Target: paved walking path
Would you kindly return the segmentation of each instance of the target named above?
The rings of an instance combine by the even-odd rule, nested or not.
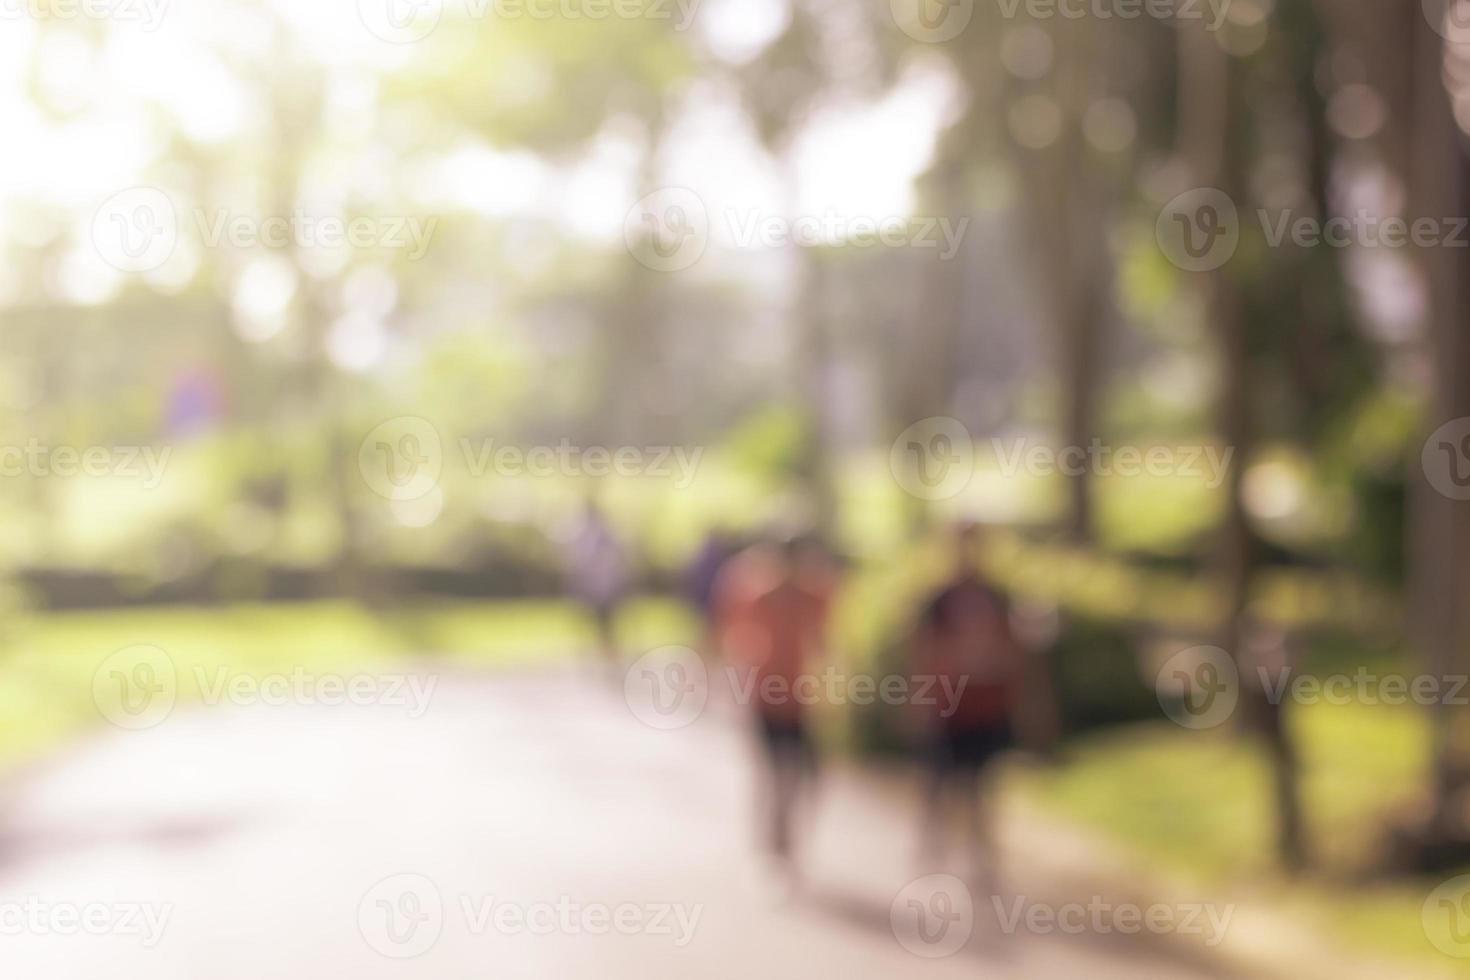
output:
[[[233,980],[570,978],[892,978],[1106,978],[1194,980],[1213,977],[1145,936],[1004,931],[990,899],[964,895],[950,878],[923,879],[914,859],[911,802],[854,772],[829,773],[809,826],[805,888],[786,896],[755,860],[750,749],[732,713],[714,708],[682,731],[656,731],[633,717],[619,689],[582,671],[499,675],[443,673],[427,714],[413,719],[400,707],[179,708],[165,723],[144,732],[104,729],[18,781],[0,811],[0,911],[0,975],[15,980]],[[1065,902],[1013,855],[1004,915],[1016,902]],[[59,935],[81,921],[109,934]]]

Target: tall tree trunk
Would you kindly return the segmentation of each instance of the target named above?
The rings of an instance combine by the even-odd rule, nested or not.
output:
[[[1095,436],[1103,333],[1112,303],[1111,249],[1105,233],[1108,197],[1100,185],[1102,181],[1088,165],[1087,146],[1080,123],[1094,95],[1096,76],[1091,48],[1096,28],[1081,22],[1063,27],[1069,52],[1059,65],[1063,115],[1075,123],[1066,126],[1057,147],[1064,174],[1061,186],[1066,188],[1066,210],[1058,227],[1066,230],[1059,249],[1069,253],[1060,324],[1061,370],[1065,398],[1062,432],[1064,446],[1087,447]],[[1093,537],[1093,475],[1084,467],[1081,473],[1068,476],[1067,535],[1077,542],[1087,542]]]
[[[1410,632],[1425,655],[1429,673],[1440,677],[1459,672],[1466,646],[1467,626],[1463,597],[1470,582],[1470,521],[1465,516],[1467,504],[1444,497],[1424,478],[1419,455],[1413,453],[1409,478],[1411,509],[1409,550]],[[1415,4],[1417,26],[1410,215],[1440,221],[1468,213],[1470,181],[1463,142],[1443,80],[1445,54],[1443,41],[1420,16]],[[1470,346],[1467,319],[1470,314],[1470,267],[1463,250],[1432,246],[1419,250],[1429,295],[1427,359],[1433,382],[1424,437],[1445,422],[1470,415],[1470,388],[1464,380]],[[1454,748],[1454,717],[1449,706],[1438,700],[1431,708],[1432,744],[1432,835],[1439,838],[1457,831],[1451,810],[1461,783]]]
[[[937,250],[914,252],[913,265],[904,267],[913,274],[915,296],[907,322],[903,323],[903,342],[897,352],[901,407],[892,436],[921,419],[952,413],[960,372],[957,358],[966,321],[967,254],[963,246],[954,257],[943,259]],[[965,161],[955,155],[954,147],[946,147],[947,158],[937,162],[930,172],[927,200],[937,213],[954,222],[961,219],[965,210]],[[908,530],[916,537],[929,530],[934,513],[925,499],[906,494]]]
[[[1062,349],[1062,372],[1065,402],[1062,431],[1064,446],[1087,448],[1097,434],[1096,411],[1100,382],[1101,339],[1105,328],[1111,290],[1107,281],[1112,273],[1106,262],[1098,260],[1101,270],[1089,268],[1072,279],[1067,312],[1061,324]],[[1074,542],[1084,543],[1093,539],[1095,518],[1092,474],[1084,467],[1081,473],[1068,474],[1066,532]]]
[[[1253,682],[1255,660],[1245,649],[1255,638],[1248,626],[1248,609],[1255,569],[1255,550],[1243,493],[1243,475],[1256,446],[1250,399],[1252,366],[1247,326],[1242,316],[1239,286],[1227,265],[1206,275],[1205,286],[1208,316],[1220,356],[1221,379],[1217,418],[1218,435],[1234,452],[1234,464],[1226,476],[1226,512],[1219,531],[1214,572],[1224,595],[1216,642],[1234,658],[1240,679],[1242,721],[1264,741],[1271,767],[1279,859],[1286,868],[1296,871],[1307,863],[1300,798],[1298,761],[1283,711],[1285,702],[1269,700],[1264,690]],[[1236,134],[1241,115],[1232,96],[1232,61],[1213,35],[1194,25],[1180,25],[1180,136],[1182,149],[1197,185],[1222,190],[1240,205],[1239,165],[1230,154],[1241,143]]]
[[[836,487],[836,460],[831,441],[829,418],[831,409],[830,360],[825,269],[821,254],[814,248],[797,245],[793,247],[794,290],[790,314],[793,355],[790,382],[802,423],[803,445],[795,474],[810,508],[811,531],[829,543],[837,525],[838,495]],[[782,148],[788,217],[794,222],[801,215],[800,178],[795,147],[789,144]]]
[[[795,353],[793,370],[797,404],[803,418],[803,446],[798,463],[797,476],[811,509],[811,530],[823,540],[830,542],[837,527],[837,461],[832,447],[829,419],[831,394],[830,385],[831,356],[825,285],[827,273],[820,255],[810,248],[797,246],[795,252],[797,283],[793,317]]]
[[[1062,446],[1087,448],[1097,435],[1096,410],[1101,388],[1103,337],[1113,314],[1113,271],[1107,227],[1111,188],[1088,159],[1088,148],[1080,122],[1096,94],[1099,75],[1093,53],[1096,26],[1080,21],[1056,25],[1058,71],[1055,95],[1064,123],[1056,141],[1042,150],[1017,149],[1015,161],[1025,203],[1026,220],[1034,230],[1034,266],[1047,278],[1040,286],[1052,329],[1056,373],[1061,395],[1059,434]],[[1094,533],[1093,475],[1087,467],[1067,476],[1067,509],[1062,522],[1068,537],[1079,542],[1090,541]]]

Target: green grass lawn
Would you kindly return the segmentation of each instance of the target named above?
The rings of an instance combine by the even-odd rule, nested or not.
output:
[[[0,766],[29,757],[87,726],[106,724],[93,693],[93,678],[102,662],[115,651],[139,644],[162,648],[176,664],[181,701],[199,698],[196,668],[211,673],[219,668],[254,677],[301,668],[314,673],[343,675],[390,668],[396,661],[429,654],[471,665],[516,665],[572,656],[593,646],[591,623],[567,600],[505,602],[439,601],[376,611],[345,601],[194,607],[157,607],[27,615],[10,622],[0,652]],[[619,618],[620,641],[630,651],[674,642],[689,642],[695,633],[690,616],[676,603],[648,598],[629,605]]]
[[[1094,827],[1128,848],[1143,868],[1187,877],[1207,889],[1261,894],[1261,882],[1270,882],[1269,899],[1315,923],[1345,947],[1447,965],[1449,961],[1427,942],[1419,915],[1427,893],[1449,875],[1379,884],[1360,876],[1378,853],[1381,832],[1392,816],[1422,804],[1429,735],[1423,712],[1410,707],[1296,705],[1294,729],[1304,756],[1304,796],[1310,845],[1320,870],[1296,883],[1278,877],[1273,864],[1270,785],[1265,755],[1228,731],[1190,732],[1163,721],[1092,736],[1076,746],[1062,767],[1014,773],[1012,785],[1055,811]]]

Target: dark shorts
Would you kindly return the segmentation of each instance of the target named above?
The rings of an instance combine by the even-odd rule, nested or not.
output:
[[[758,713],[756,720],[757,733],[764,750],[774,762],[795,762],[807,766],[815,765],[815,755],[805,722],[799,719],[778,718]]]
[[[1013,739],[1008,725],[984,727],[943,729],[935,735],[929,747],[930,763],[939,772],[978,772],[998,755],[1011,746]]]
[[[591,615],[597,629],[602,632],[610,631],[617,611],[618,599],[587,599],[584,604]]]

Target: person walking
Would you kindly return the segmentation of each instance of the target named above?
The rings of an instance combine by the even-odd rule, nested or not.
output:
[[[815,669],[824,657],[828,596],[822,584],[812,577],[811,543],[795,538],[751,557],[751,564],[765,569],[768,585],[752,597],[739,602],[724,631],[727,654],[739,674],[737,695],[748,702],[759,746],[762,771],[762,822],[766,847],[777,871],[792,886],[798,883],[795,828],[800,800],[814,781],[818,761],[810,731],[809,691],[815,690]]]
[[[567,579],[570,593],[587,609],[592,619],[600,656],[615,672],[619,658],[615,629],[617,612],[626,597],[629,587],[629,568],[624,548],[614,533],[607,518],[595,501],[589,500],[580,523],[571,537],[567,551]]]
[[[952,812],[958,808],[963,818],[973,876],[995,888],[998,881],[998,864],[993,832],[993,762],[1014,743],[1028,672],[1025,654],[1013,630],[1008,599],[983,579],[976,564],[981,529],[969,523],[957,526],[953,537],[950,575],[921,605],[913,633],[911,661],[914,674],[933,682],[926,687],[941,693],[932,704],[917,706],[923,722],[922,747],[928,769],[927,795],[922,817],[920,852],[926,861],[943,860],[949,843]]]

